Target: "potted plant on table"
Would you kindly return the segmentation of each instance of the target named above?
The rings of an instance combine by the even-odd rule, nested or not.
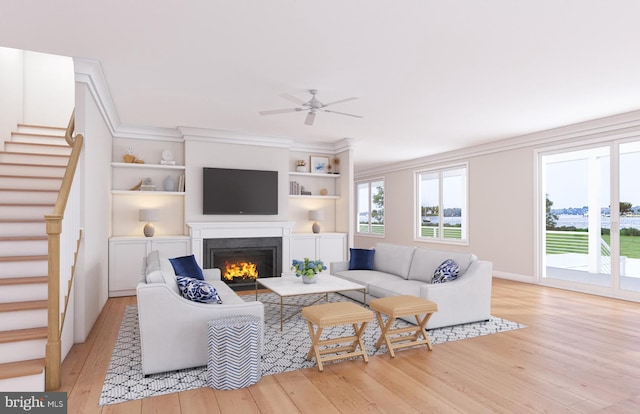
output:
[[[322,271],[327,269],[322,260],[310,260],[309,258],[305,258],[302,261],[294,259],[292,262],[291,270],[295,270],[296,276],[298,277],[302,277],[304,283],[316,283],[317,278],[317,274]]]

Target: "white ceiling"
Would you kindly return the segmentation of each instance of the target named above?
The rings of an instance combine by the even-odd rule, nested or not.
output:
[[[356,142],[356,171],[368,168],[624,112],[640,109],[640,23],[640,1],[598,0],[483,0],[434,1],[336,0],[311,1],[293,0],[152,0],[61,0],[36,3],[20,0],[3,0],[0,9],[0,46],[10,47],[100,61],[122,125],[166,127],[188,126],[242,132],[255,136],[284,137],[303,141],[331,142],[350,137]],[[320,113],[312,127],[304,125],[305,113],[259,116],[258,111],[296,106],[278,96],[285,92],[306,99],[309,88],[319,89],[318,97],[326,102],[354,96],[360,99],[336,105],[331,109],[365,116],[361,119],[326,113]]]

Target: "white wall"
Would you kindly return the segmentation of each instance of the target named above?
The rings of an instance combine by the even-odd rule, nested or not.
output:
[[[198,221],[203,222],[226,221],[289,221],[288,187],[289,155],[289,150],[285,148],[251,145],[240,145],[210,142],[205,139],[192,139],[185,135],[185,161],[186,165],[185,180],[186,193],[185,208],[185,217],[187,222]],[[273,170],[278,171],[278,185],[279,189],[278,206],[278,215],[271,216],[259,215],[227,215],[219,216],[202,214],[202,179],[203,167],[230,168],[265,170]]]
[[[24,55],[24,106],[23,123],[30,124],[66,127],[74,107],[75,87],[73,60],[69,57],[52,55],[27,51]]]
[[[22,121],[23,117],[23,59],[24,53],[22,50],[0,47],[0,144],[10,139],[10,133],[16,129],[16,125]]]
[[[75,342],[84,342],[108,298],[108,241],[111,231],[110,220],[111,160],[107,154],[111,154],[112,137],[96,103],[85,84],[78,83],[76,93],[76,132],[84,134],[85,144],[81,159],[83,170],[80,175],[82,179],[82,224],[84,235],[80,249],[75,284],[76,309],[75,314]]]

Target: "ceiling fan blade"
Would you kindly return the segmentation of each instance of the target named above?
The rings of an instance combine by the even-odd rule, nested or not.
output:
[[[309,112],[308,115],[307,115],[304,123],[309,126],[313,125],[315,119],[316,113],[314,112]]]
[[[303,100],[296,97],[287,93],[283,93],[278,96],[298,104],[301,105],[303,105],[307,103],[308,102],[303,101]]]
[[[322,111],[332,113],[349,116],[359,118],[363,118],[363,116],[351,114],[341,112],[330,110],[322,109]]]
[[[262,115],[268,115],[285,113],[294,112],[299,110],[299,108],[290,108],[288,109],[284,109],[270,110],[260,111],[259,114]]]
[[[323,107],[327,107],[327,106],[345,102],[358,99],[357,97],[349,97],[351,98],[347,98],[339,100],[324,104]]]

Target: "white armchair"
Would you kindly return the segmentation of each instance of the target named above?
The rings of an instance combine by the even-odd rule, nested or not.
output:
[[[144,279],[137,285],[137,298],[142,356],[142,370],[144,375],[181,369],[207,365],[207,322],[212,319],[236,315],[251,315],[260,317],[264,324],[264,304],[256,301],[246,302],[241,298],[221,280],[219,269],[203,269],[205,280],[217,288],[223,304],[207,304],[190,301],[180,295],[172,265],[167,258],[162,258],[156,251],[150,253],[146,261]]]

